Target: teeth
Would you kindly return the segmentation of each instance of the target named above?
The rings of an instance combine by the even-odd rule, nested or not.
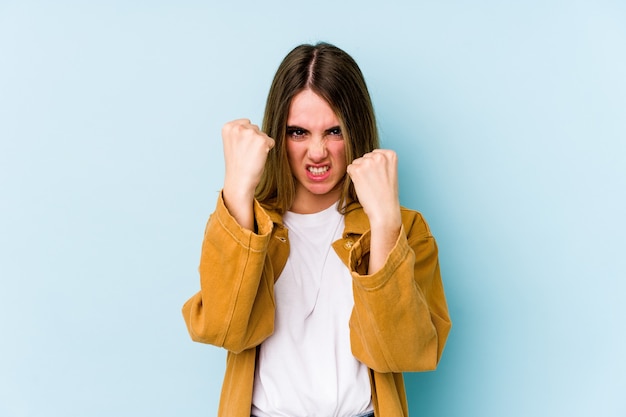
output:
[[[323,166],[325,167],[310,167],[308,168],[309,172],[310,172],[315,175],[320,175],[328,171],[328,166]]]

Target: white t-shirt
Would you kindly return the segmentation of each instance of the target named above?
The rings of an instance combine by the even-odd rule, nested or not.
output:
[[[331,246],[332,242],[340,238],[344,227],[344,218],[334,205],[323,211],[306,215],[287,212],[282,219],[289,232],[290,254],[284,269],[275,285],[276,312],[274,333],[261,345],[255,374],[252,415],[262,417],[351,417],[373,409],[371,403],[371,390],[367,367],[355,359],[351,352],[348,324],[353,305],[352,280],[348,270]]]

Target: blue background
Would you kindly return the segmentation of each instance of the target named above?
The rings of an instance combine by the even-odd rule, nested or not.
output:
[[[273,74],[283,56],[298,43],[326,40],[346,49],[360,63],[373,97],[384,145],[399,152],[402,204],[423,211],[438,239],[443,275],[454,325],[438,371],[406,376],[412,416],[626,416],[625,251],[626,220],[626,5],[620,1],[434,1],[369,3],[361,1],[265,2],[66,1],[0,0],[0,416],[146,416],[215,415],[224,365],[223,350],[190,342],[179,309],[198,288],[197,268],[203,229],[224,178],[220,130],[225,121],[245,116],[260,124],[265,98]]]

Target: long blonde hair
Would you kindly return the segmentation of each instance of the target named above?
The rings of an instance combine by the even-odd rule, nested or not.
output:
[[[347,164],[367,153],[379,147],[379,140],[373,107],[363,75],[353,58],[342,50],[328,43],[319,43],[314,45],[304,44],[296,47],[284,58],[275,75],[267,99],[262,128],[264,132],[275,140],[275,147],[269,153],[264,172],[254,195],[261,203],[269,205],[283,213],[290,208],[295,196],[295,185],[288,161],[285,142],[287,118],[292,98],[305,89],[311,90],[327,101],[339,119],[345,143]],[[357,196],[349,176],[345,173],[339,207],[342,212],[350,201],[357,201]]]

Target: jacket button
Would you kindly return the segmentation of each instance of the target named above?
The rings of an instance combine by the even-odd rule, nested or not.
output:
[[[351,240],[347,240],[344,244],[344,248],[347,249],[351,249],[353,245],[354,242]]]

